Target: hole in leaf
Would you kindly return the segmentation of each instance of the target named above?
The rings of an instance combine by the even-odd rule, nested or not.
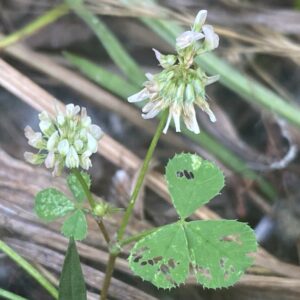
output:
[[[230,272],[233,273],[235,273],[236,270],[235,269],[232,265],[230,268]]]
[[[185,170],[181,170],[183,171],[178,171],[176,172],[176,176],[181,178],[184,177],[189,180],[194,179],[194,175],[193,172]]]
[[[170,273],[169,267],[165,264],[162,264],[160,267],[160,269],[163,274],[167,274]]]
[[[224,280],[227,281],[228,280],[230,276],[228,271],[225,271],[224,276]]]
[[[156,264],[164,258],[161,256],[157,256],[159,257],[154,257],[153,260],[155,264]]]
[[[135,257],[133,261],[136,263],[140,262],[139,261],[142,257],[143,256],[139,255]]]
[[[221,258],[219,264],[220,262],[220,266],[223,270],[225,266],[225,258]]]
[[[202,267],[198,265],[196,265],[195,264],[194,269],[197,273],[199,273],[203,276],[208,280],[212,280],[212,276],[209,269],[207,268]]]
[[[168,264],[168,266],[172,269],[174,269],[175,268],[177,263],[176,263],[174,259],[169,259]]]
[[[143,266],[147,265],[147,261],[142,261],[141,264],[141,266]]]
[[[154,265],[154,261],[150,259],[149,261],[148,259],[148,264],[152,265],[153,266]]]
[[[229,242],[233,242],[239,245],[242,245],[242,241],[240,239],[240,234],[234,234],[230,235],[224,236],[220,238],[220,241]]]

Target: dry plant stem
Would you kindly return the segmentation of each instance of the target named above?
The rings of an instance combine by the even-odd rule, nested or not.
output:
[[[133,192],[128,206],[124,215],[121,221],[121,224],[117,233],[117,248],[119,242],[121,243],[127,226],[133,211],[136,201],[144,180],[152,157],[166,122],[167,117],[169,112],[165,110],[160,121],[147,152],[143,165],[141,169]],[[106,300],[110,283],[114,268],[116,259],[118,255],[118,253],[111,252],[109,258],[106,270],[105,278],[102,287],[101,291],[100,300]]]
[[[77,179],[80,183],[88,200],[89,203],[92,210],[95,208],[96,204],[96,203],[86,183],[79,170],[77,169],[72,169],[71,172],[75,175]],[[102,221],[102,220],[95,219],[102,234],[107,244],[111,241],[110,240],[108,233],[104,224]]]

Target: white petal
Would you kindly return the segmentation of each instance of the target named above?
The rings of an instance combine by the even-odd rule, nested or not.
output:
[[[58,131],[55,131],[51,136],[48,141],[47,144],[47,150],[50,151],[54,150],[54,147],[55,149],[57,142],[58,144],[59,136]]]
[[[67,167],[70,168],[78,168],[79,166],[79,158],[77,153],[74,147],[72,146],[71,146],[69,151],[66,157],[66,161],[65,162]]]
[[[29,140],[35,135],[35,133],[31,127],[30,126],[26,126],[24,129],[24,133],[26,138]]]
[[[169,113],[168,118],[165,126],[163,130],[163,133],[166,134],[169,127],[172,116],[170,112]]]
[[[199,134],[200,132],[199,126],[196,117],[195,110],[193,105],[186,105],[185,107],[184,122],[186,126],[188,129],[196,134]]]
[[[63,166],[63,165],[61,161],[56,161],[54,167],[54,169],[52,173],[52,176],[60,176],[62,172]]]
[[[89,133],[87,133],[87,139],[88,143],[87,146],[88,150],[92,152],[93,153],[97,152],[97,150],[98,144],[96,139]]]
[[[41,112],[38,116],[40,121],[51,121],[51,120],[47,112],[45,111]]]
[[[180,109],[176,108],[178,107],[174,107],[170,109],[172,110],[171,111],[173,118],[175,126],[176,132],[181,132],[180,125]]]
[[[201,29],[205,22],[207,17],[207,10],[200,10],[197,15],[194,22],[193,29],[194,31],[198,31],[201,30]]]
[[[219,45],[219,37],[214,31],[213,26],[209,25],[205,25],[203,26],[203,30],[205,37],[205,42],[207,50],[212,50],[218,47]]]
[[[72,117],[79,113],[80,109],[80,108],[77,104],[76,106],[73,104],[69,104],[67,105],[66,106],[66,114],[68,117]]]
[[[161,110],[157,108],[155,110],[155,108],[151,110],[146,114],[142,114],[142,117],[145,119],[149,119],[153,118],[158,115]]]
[[[161,63],[161,59],[163,55],[157,50],[153,48],[151,49],[154,51],[156,58],[159,62],[160,63]]]
[[[205,36],[201,33],[192,31],[187,31],[183,33],[178,37],[176,39],[176,45],[179,49],[183,49],[187,47],[193,43],[194,42],[203,38]]]
[[[53,168],[55,163],[55,155],[53,151],[50,151],[47,156],[45,162],[46,169],[47,168]]]
[[[128,98],[128,102],[132,103],[135,102],[139,102],[144,100],[148,98],[149,98],[149,94],[147,90],[148,89],[144,89],[139,92],[129,97]]]
[[[65,139],[61,141],[58,144],[58,145],[57,149],[60,154],[66,156],[69,151],[69,147],[70,149],[69,143],[67,139]]]
[[[220,75],[215,75],[213,76],[207,77],[205,81],[205,86],[212,84],[220,79]]]
[[[85,151],[82,155],[80,160],[80,164],[83,169],[88,170],[92,165],[90,158],[89,158],[92,154],[89,150]]]
[[[208,115],[210,119],[210,121],[214,123],[215,122],[217,121],[215,116],[213,112],[212,112],[210,108],[207,108],[205,111]]]
[[[154,102],[149,102],[142,108],[142,112],[145,113],[147,113],[148,112],[154,108],[155,104]]]
[[[146,78],[150,81],[152,81],[154,77],[154,75],[148,72],[148,73],[145,74]]]
[[[74,146],[77,152],[81,151],[81,150],[83,147],[83,142],[79,139],[77,139],[76,141],[75,139]]]
[[[100,138],[103,136],[103,133],[100,127],[94,124],[92,124],[89,128],[89,130],[92,135],[97,141],[101,139]]]

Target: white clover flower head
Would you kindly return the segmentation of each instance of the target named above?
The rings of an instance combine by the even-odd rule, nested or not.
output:
[[[33,164],[37,165],[45,163],[46,168],[53,169],[52,175],[56,176],[60,175],[64,167],[71,168],[82,168],[86,170],[92,166],[90,156],[97,151],[98,142],[103,135],[101,128],[91,122],[91,118],[87,114],[86,109],[73,104],[68,104],[65,108],[65,112],[58,112],[56,117],[53,119],[45,112],[39,113],[39,125],[41,132],[34,132],[31,127],[25,126],[25,135],[28,140],[29,145],[39,150],[38,153],[25,152],[24,156],[27,161]]]
[[[200,129],[197,120],[194,105],[198,106],[202,110],[207,114],[211,122],[216,122],[216,118],[209,106],[205,92],[205,87],[215,82],[219,79],[219,75],[211,76],[207,76],[203,70],[195,63],[195,57],[219,47],[219,37],[214,31],[212,25],[204,25],[207,15],[207,10],[201,10],[197,15],[191,30],[183,33],[176,39],[176,45],[177,55],[165,55],[153,48],[156,57],[163,69],[160,73],[154,75],[149,73],[146,74],[147,79],[142,90],[128,98],[128,102],[137,102],[149,100],[142,109],[142,117],[145,119],[155,118],[162,110],[168,109],[169,113],[163,133],[166,133],[172,120],[174,121],[176,132],[180,132],[181,128],[180,119],[182,118],[187,128],[196,134],[200,133]]]

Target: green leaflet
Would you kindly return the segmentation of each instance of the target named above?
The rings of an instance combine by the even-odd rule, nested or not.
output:
[[[74,205],[63,193],[53,188],[49,188],[41,191],[36,195],[35,200],[35,210],[38,216],[42,219],[46,221],[52,221],[60,217],[65,216],[69,212],[75,209]]]
[[[235,221],[221,220],[219,221],[200,221],[186,222],[182,221],[162,227],[155,232],[150,234],[136,243],[130,254],[129,261],[130,267],[134,273],[143,279],[151,282],[156,286],[160,288],[173,288],[185,282],[191,270],[195,275],[197,282],[208,288],[218,288],[231,286],[241,277],[244,272],[252,263],[252,259],[248,255],[256,250],[257,247],[254,234],[251,228],[245,224]]]
[[[86,218],[84,212],[81,210],[76,210],[72,215],[65,220],[61,229],[64,236],[68,237],[72,237],[76,240],[82,240],[86,237],[88,228]]]
[[[213,163],[203,159],[197,155],[188,154],[187,152],[182,154],[176,155],[168,162],[166,169],[166,176],[169,192],[170,192],[173,204],[179,216],[184,219],[190,215],[199,207],[206,203],[220,192],[224,185],[224,178],[223,174],[217,166]]]
[[[72,172],[69,176],[68,174],[67,181],[68,185],[75,199],[79,202],[83,202],[86,196],[85,197],[85,193],[80,183],[76,177]],[[81,172],[81,174],[89,189],[90,189],[91,184],[91,180],[89,174],[85,172]]]
[[[80,264],[80,260],[77,251],[76,244],[73,238],[70,238],[68,247],[64,262],[59,285],[59,300],[85,300],[87,299],[85,283]]]

